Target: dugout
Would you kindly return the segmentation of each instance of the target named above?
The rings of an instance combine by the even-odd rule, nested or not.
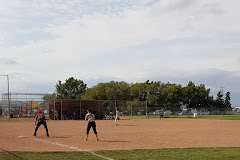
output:
[[[49,104],[49,119],[54,120],[75,120],[84,119],[87,112],[87,109],[91,109],[92,111],[92,113],[94,113],[96,117],[96,119],[103,119],[103,114],[104,116],[103,109],[103,104],[106,102],[102,100],[75,100],[57,99],[53,99]]]

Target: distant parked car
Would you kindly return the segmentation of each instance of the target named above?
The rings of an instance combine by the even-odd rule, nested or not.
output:
[[[141,112],[137,112],[138,116],[139,115],[143,114]]]
[[[183,113],[181,112],[179,112],[178,115],[183,115]]]
[[[163,111],[159,110],[155,110],[157,111],[153,112],[153,115],[158,115]]]
[[[164,110],[164,115],[171,115],[172,113],[172,111],[170,110],[166,110],[165,112]]]

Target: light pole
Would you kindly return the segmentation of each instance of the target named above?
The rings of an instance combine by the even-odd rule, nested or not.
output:
[[[10,118],[10,99],[9,86],[9,76],[7,75],[0,75],[1,76],[6,76],[7,77],[8,87],[8,104],[9,110],[8,108],[9,112],[9,120]]]

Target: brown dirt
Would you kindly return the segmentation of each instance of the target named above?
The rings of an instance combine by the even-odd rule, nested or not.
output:
[[[208,147],[240,147],[240,135],[239,137],[240,129],[240,121],[234,120],[210,120],[188,119],[166,119],[162,120],[156,119],[135,119],[131,120],[120,120],[120,126],[115,126],[114,120],[98,120],[96,121],[99,138],[100,141],[97,141],[91,128],[88,141],[84,141],[87,123],[86,121],[46,121],[49,129],[50,137],[47,137],[43,126],[40,127],[37,133],[37,137],[32,136],[35,128],[34,121],[0,121],[0,150],[11,151],[74,151],[87,150],[91,151],[102,150],[119,150],[142,149],[176,148]]]

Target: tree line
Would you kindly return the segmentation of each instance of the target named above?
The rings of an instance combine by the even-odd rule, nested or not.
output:
[[[63,83],[60,80],[56,85],[56,93],[51,95],[47,95],[42,98],[45,100],[50,98],[65,99],[71,99],[94,100],[118,100],[141,101],[147,101],[149,107],[161,107],[166,108],[179,107],[184,106],[188,108],[231,108],[230,95],[229,90],[224,96],[223,90],[220,90],[217,94],[216,98],[210,95],[210,88],[206,88],[204,84],[196,85],[190,80],[186,86],[179,85],[181,84],[164,83],[160,81],[147,81],[143,83],[127,83],[123,81],[119,82],[115,81],[111,81],[106,83],[100,83],[90,88],[81,80],[75,79],[72,76]]]

